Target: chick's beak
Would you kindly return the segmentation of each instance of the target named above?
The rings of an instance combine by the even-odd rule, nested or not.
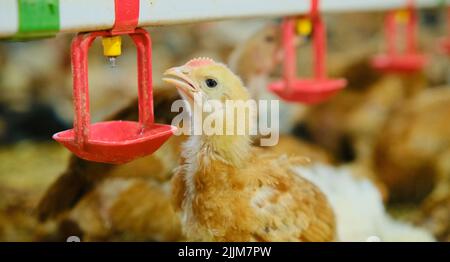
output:
[[[190,100],[194,100],[194,93],[198,92],[199,89],[196,83],[191,79],[190,75],[191,71],[188,67],[184,66],[179,66],[181,67],[176,67],[170,68],[164,72],[164,76],[163,81],[174,85],[184,97]],[[191,102],[193,101],[188,101]]]

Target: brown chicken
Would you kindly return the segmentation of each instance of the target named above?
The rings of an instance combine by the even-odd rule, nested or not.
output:
[[[432,88],[423,92],[412,99],[401,104],[388,120],[378,138],[375,150],[375,166],[382,181],[387,185],[392,196],[392,200],[399,201],[411,201],[423,199],[437,185],[441,188],[441,181],[447,181],[450,173],[448,166],[448,159],[450,144],[450,109],[448,105],[450,101],[450,88]],[[444,187],[448,189],[448,183],[443,183]]]
[[[373,158],[372,153],[376,137],[380,134],[381,130],[392,111],[402,103],[402,101],[411,97],[426,86],[422,78],[418,75],[414,76],[402,77],[392,75],[388,75],[383,77],[378,81],[367,89],[356,107],[347,115],[346,131],[353,142],[353,146],[355,150],[355,156],[357,161],[372,165],[371,161]]]
[[[213,241],[333,241],[336,235],[334,216],[326,197],[312,184],[290,170],[292,163],[305,164],[309,161],[305,158],[293,159],[264,153],[261,149],[252,146],[248,133],[244,135],[194,135],[185,143],[182,154],[182,162],[173,179],[173,190],[176,207],[181,213],[183,231],[188,240]],[[166,73],[166,81],[174,84],[189,106],[191,112],[198,100],[194,96],[200,96],[202,102],[233,100],[247,101],[251,97],[239,78],[225,66],[208,59],[194,59],[183,66],[169,69]],[[200,111],[199,115],[193,115],[194,121],[200,121],[205,115]],[[247,109],[247,116],[251,115]]]

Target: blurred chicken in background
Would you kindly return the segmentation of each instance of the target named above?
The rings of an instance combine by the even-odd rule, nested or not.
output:
[[[379,176],[389,189],[392,201],[404,203],[412,207],[402,211],[413,213],[408,219],[427,228],[441,241],[448,241],[449,237],[450,222],[450,154],[449,150],[450,146],[450,113],[448,105],[450,101],[450,89],[447,85],[425,90],[412,99],[404,102],[397,108],[383,127],[375,146],[374,162]]]
[[[446,87],[427,89],[412,99],[401,104],[393,113],[380,132],[375,149],[375,166],[380,177],[390,190],[393,200],[402,201],[416,201],[422,199],[427,195],[438,185],[437,188],[446,187],[447,183],[436,183],[442,181],[446,181],[450,173],[446,165],[448,161],[448,153],[450,146],[450,110],[448,106],[450,102],[450,88]]]
[[[67,42],[65,37],[59,37],[54,40],[43,40],[39,42],[21,43],[2,43],[0,50],[0,143],[12,144],[18,141],[29,139],[41,141],[49,139],[54,132],[69,127],[68,123],[58,115],[52,103],[52,95],[55,95],[49,87],[55,80],[55,75],[63,74],[65,66],[63,65],[64,55],[68,50],[64,47]],[[64,89],[60,85],[59,89]]]
[[[296,166],[294,170],[299,175],[316,185],[328,198],[335,214],[337,225],[338,239],[345,242],[364,241],[369,241],[374,237],[384,242],[426,242],[435,240],[431,233],[423,227],[414,226],[411,221],[400,220],[395,218],[388,213],[383,203],[382,196],[378,187],[364,176],[356,177],[361,169],[350,166],[343,166],[335,167],[318,163],[307,166]]]

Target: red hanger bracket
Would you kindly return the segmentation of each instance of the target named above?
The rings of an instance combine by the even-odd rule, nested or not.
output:
[[[283,79],[279,81],[270,84],[268,88],[284,100],[290,102],[299,102],[309,104],[313,104],[321,102],[336,94],[340,90],[345,87],[347,83],[345,79],[331,79],[326,76],[326,39],[325,26],[319,12],[319,0],[312,0],[310,13],[306,17],[310,19],[312,24],[314,67],[314,74],[313,78],[305,79],[296,78],[296,58],[295,35],[295,23],[298,17],[285,18],[282,24],[282,37],[284,54],[283,73]]]
[[[426,64],[426,56],[418,52],[416,45],[417,15],[414,5],[414,1],[410,0],[406,9],[402,11],[400,10],[389,12],[386,17],[385,24],[385,36],[387,49],[386,53],[375,56],[372,60],[372,66],[380,71],[398,73],[414,73],[422,70]],[[399,51],[397,45],[399,24],[400,24],[398,20],[405,20],[406,40],[406,46],[404,47],[404,51]],[[406,16],[403,18],[397,16]]]
[[[151,154],[155,151],[172,135],[176,128],[172,126],[154,123],[152,78],[151,45],[151,38],[146,30],[139,28],[133,28],[137,25],[138,9],[138,1],[122,1],[116,0],[116,4],[121,2],[120,7],[116,8],[116,20],[115,27],[111,30],[86,33],[80,33],[72,40],[71,55],[73,82],[74,109],[75,113],[73,129],[57,133],[52,137],[66,147],[76,155],[81,158],[92,161],[118,164],[128,162],[136,158]],[[139,122],[129,121],[110,121],[91,124],[90,119],[88,81],[88,51],[94,40],[98,37],[106,37],[125,34],[131,37],[137,49],[138,75]],[[121,14],[125,10],[123,2],[134,3],[134,7],[129,13]]]

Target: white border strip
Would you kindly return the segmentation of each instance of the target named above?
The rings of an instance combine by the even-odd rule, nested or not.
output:
[[[18,30],[18,9],[17,0],[0,0],[1,1],[0,6],[0,36],[5,35],[11,35],[15,34]]]
[[[278,17],[308,12],[310,0],[140,0],[139,26],[146,26],[176,24],[228,19],[255,17]],[[112,28],[114,21],[114,0],[60,0],[60,31],[65,32],[74,32],[102,30]],[[401,7],[406,5],[407,0],[321,0],[321,10],[325,12],[359,11],[374,10],[383,10]],[[0,0],[0,37],[6,37],[16,33],[18,28],[17,5],[16,0]],[[416,0],[417,7],[428,7],[437,6],[439,0]]]

